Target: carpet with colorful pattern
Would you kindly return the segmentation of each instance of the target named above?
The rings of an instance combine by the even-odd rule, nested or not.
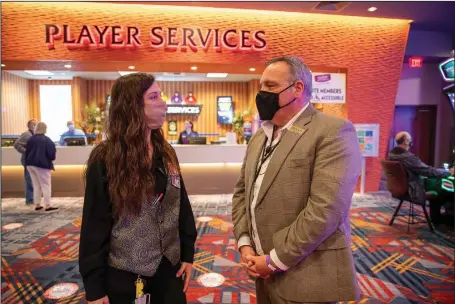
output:
[[[437,233],[430,233],[426,224],[414,225],[408,235],[404,219],[397,219],[393,226],[387,226],[397,202],[384,195],[354,196],[351,214],[352,248],[356,263],[357,276],[363,297],[359,303],[454,303],[454,236]],[[24,206],[18,206],[18,200],[3,200],[2,255],[2,303],[85,303],[83,286],[78,271],[78,251],[81,199],[55,199],[62,208],[58,213],[46,215],[34,212]],[[240,257],[236,249],[232,229],[229,196],[191,196],[198,231],[197,247],[192,277],[187,297],[189,303],[256,303],[254,283],[249,279],[239,263]]]

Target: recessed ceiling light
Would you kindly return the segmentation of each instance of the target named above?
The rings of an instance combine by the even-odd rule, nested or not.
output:
[[[118,73],[122,76],[128,75],[130,74],[137,73],[139,72],[133,71],[118,71]]]
[[[250,68],[249,71],[254,72],[255,70],[255,68]]]
[[[127,68],[131,69],[135,69],[135,66],[130,66]]]
[[[369,12],[373,12],[377,10],[377,8],[375,7],[372,7],[368,8],[368,10]]]
[[[1,64],[1,67],[5,67],[6,65],[5,64]]]
[[[71,65],[67,64],[68,65],[64,65],[64,67],[69,69],[69,68],[73,67]]]
[[[229,73],[207,73],[206,77],[209,78],[226,78],[228,74]]]
[[[197,67],[196,66],[192,66],[191,69],[192,70],[197,70]]]
[[[23,71],[26,73],[34,76],[49,76],[54,75],[54,73],[47,71],[42,71],[36,70],[38,71],[29,70],[25,70],[27,71]]]

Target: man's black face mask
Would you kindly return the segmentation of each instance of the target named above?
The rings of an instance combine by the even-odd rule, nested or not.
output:
[[[292,84],[281,91],[277,93],[270,92],[264,91],[259,91],[256,97],[256,104],[258,111],[260,119],[264,121],[268,120],[272,120],[275,115],[280,109],[285,107],[289,105],[297,99],[295,98],[283,106],[279,106],[279,95],[294,85],[296,83],[292,83]]]

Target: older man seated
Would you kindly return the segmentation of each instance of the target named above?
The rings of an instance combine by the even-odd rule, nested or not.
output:
[[[424,184],[421,178],[422,177],[444,178],[454,174],[454,169],[452,168],[448,171],[431,167],[422,162],[418,157],[409,151],[412,146],[412,138],[410,134],[406,132],[400,132],[396,135],[395,140],[398,146],[390,151],[388,159],[394,161],[399,161],[403,166],[407,174],[409,186],[408,187],[408,195],[413,202],[424,205],[426,198]],[[443,224],[441,212],[441,208],[447,201],[447,197],[438,197],[430,201],[430,214],[431,220],[436,227]]]

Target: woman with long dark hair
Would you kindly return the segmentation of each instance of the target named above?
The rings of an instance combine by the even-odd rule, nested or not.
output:
[[[180,168],[175,151],[165,139],[161,129],[166,113],[166,105],[160,96],[161,90],[153,76],[145,73],[135,73],[118,78],[112,88],[106,139],[94,148],[89,158],[85,174],[86,184],[80,242],[79,264],[88,303],[128,304],[138,299],[146,299],[145,303],[175,304],[186,303],[185,293],[189,283],[197,234],[191,207],[180,172]]]

